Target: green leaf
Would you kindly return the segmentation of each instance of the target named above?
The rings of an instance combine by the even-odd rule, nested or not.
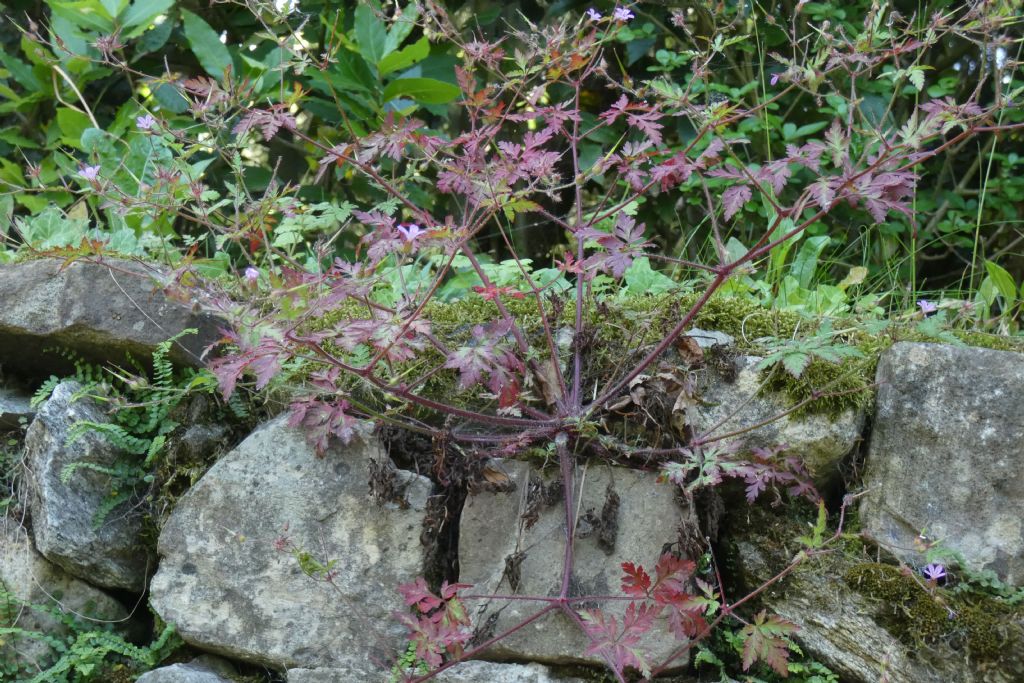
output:
[[[211,76],[219,80],[223,79],[226,70],[233,65],[231,56],[227,48],[220,40],[218,35],[205,20],[190,12],[182,9],[183,24],[186,37],[193,52],[205,71]]]
[[[153,84],[152,91],[153,96],[161,107],[173,113],[182,113],[188,110],[189,105],[188,101],[175,86],[168,83]]]
[[[102,6],[111,17],[117,17],[125,8],[128,4],[130,0],[100,0]]]
[[[355,40],[363,57],[371,64],[376,66],[387,53],[387,41],[388,35],[384,24],[378,17],[379,7],[374,3],[362,2],[357,8],[355,14]]]
[[[151,29],[145,32],[135,45],[135,54],[138,56],[158,50],[166,44],[171,34],[175,22],[167,20],[155,26]]]
[[[434,79],[428,78],[401,78],[393,81],[385,87],[383,97],[385,102],[398,97],[408,97],[422,104],[443,104],[451,101],[460,95],[461,91],[457,86]]]
[[[652,269],[648,257],[641,257],[635,259],[631,265],[624,271],[624,280],[627,286],[625,291],[632,295],[653,295],[668,292],[679,288],[679,284],[663,273]]]
[[[16,127],[11,127],[0,129],[0,140],[17,147],[28,149],[38,149],[39,145],[35,142],[19,134]]]
[[[409,4],[402,10],[400,15],[394,20],[388,33],[385,45],[385,55],[389,55],[398,48],[410,34],[415,27],[415,23],[419,16],[419,7],[415,4]]]
[[[90,119],[85,113],[75,110],[67,108],[59,108],[56,113],[56,117],[59,128],[61,132],[61,139],[63,143],[79,149],[83,149],[81,142],[82,135],[92,124]]]
[[[91,29],[103,34],[111,33],[115,30],[114,19],[117,13],[111,13],[104,3],[93,0],[77,0],[69,1],[47,0],[54,16],[63,19],[74,26]],[[76,52],[72,47],[72,52]]]
[[[145,32],[158,16],[165,13],[174,6],[176,0],[136,0],[133,4],[121,13],[119,20],[124,28],[123,37],[132,38]],[[163,24],[171,24],[171,21],[164,21]]]
[[[996,263],[990,261],[985,261],[985,267],[999,295],[1003,298],[1006,308],[1011,306],[1016,302],[1017,288],[1013,278],[1010,273]]]
[[[428,38],[424,37],[414,43],[398,51],[389,54],[381,60],[378,66],[379,71],[382,76],[398,70],[406,68],[426,58],[429,53],[429,43]]]
[[[310,73],[314,87],[329,95],[335,95],[333,90],[322,85],[318,87],[318,83],[329,83],[337,91],[355,90],[365,93],[371,93],[378,85],[365,60],[357,54],[340,49],[335,56],[336,62],[327,72],[314,71]]]
[[[829,236],[814,236],[806,239],[801,246],[790,268],[790,274],[795,277],[800,287],[809,288],[816,272],[819,257],[824,248],[829,244],[830,240]]]
[[[12,55],[7,54],[4,50],[0,49],[0,63],[9,71],[16,82],[28,91],[34,91],[39,90],[43,87],[40,82],[29,65]]]
[[[822,130],[830,124],[827,120],[804,125],[797,128],[794,135],[795,138],[802,138]]]
[[[799,379],[811,361],[811,356],[807,353],[789,353],[783,356],[781,360],[784,367],[793,377]]]

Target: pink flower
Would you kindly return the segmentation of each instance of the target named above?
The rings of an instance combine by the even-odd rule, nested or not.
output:
[[[613,15],[613,20],[621,22],[626,22],[635,18],[635,15],[628,9],[619,7],[614,10]]]
[[[157,121],[152,115],[147,113],[143,116],[136,117],[136,125],[139,130],[149,131],[156,125]]]
[[[418,237],[427,231],[421,229],[417,224],[411,223],[407,225],[398,225],[397,229],[400,233],[403,239],[408,243],[414,242]]]
[[[96,165],[94,166],[83,166],[80,168],[79,175],[86,180],[92,182],[97,181],[99,176],[100,166]]]
[[[586,13],[589,19],[593,21],[598,21],[602,19],[602,14],[597,11],[593,8],[589,8]]]
[[[922,313],[926,316],[937,311],[937,305],[933,302],[926,300],[922,299],[922,300],[917,301],[917,305],[921,310]]]
[[[780,73],[776,73],[771,76],[770,80],[770,84],[773,86],[777,84],[780,78],[781,74]]]
[[[251,284],[255,284],[259,277],[259,270],[252,266],[248,266],[244,271],[244,276],[247,282]]]

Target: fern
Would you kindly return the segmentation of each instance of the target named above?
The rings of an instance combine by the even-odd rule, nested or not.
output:
[[[151,669],[181,644],[176,636],[173,625],[167,625],[157,639],[148,646],[135,646],[116,634],[104,631],[88,631],[81,633],[54,664],[31,679],[29,683],[54,683],[68,680],[68,674],[75,674],[75,680],[82,679],[88,680],[99,673],[112,654],[133,662],[139,669]]]
[[[30,400],[30,404],[31,408],[36,409],[46,401],[50,397],[57,386],[62,380],[55,376],[50,376],[36,391]]]
[[[131,434],[122,426],[111,423],[101,423],[83,420],[75,423],[69,430],[65,445],[71,445],[80,439],[86,434],[91,433],[99,434],[106,438],[111,444],[122,450],[135,455],[142,455],[148,453],[151,445],[151,439],[142,438]]]

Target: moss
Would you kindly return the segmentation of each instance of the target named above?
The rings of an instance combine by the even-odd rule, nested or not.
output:
[[[697,301],[697,294],[664,294],[591,302],[584,313],[585,333],[581,342],[585,358],[585,379],[588,386],[604,384],[625,367],[643,357],[669,332]],[[849,409],[870,410],[874,400],[874,377],[879,355],[897,341],[937,341],[919,331],[914,322],[893,323],[883,334],[870,334],[858,328],[846,331],[839,340],[857,348],[864,356],[837,364],[814,358],[799,379],[778,369],[766,377],[763,391],[785,394],[791,405],[803,404],[794,415],[823,414],[834,417]],[[714,295],[696,315],[691,325],[732,335],[740,352],[763,356],[762,338],[791,338],[815,332],[818,322],[793,312],[768,309],[751,299]],[[451,347],[470,341],[473,326],[499,319],[496,303],[476,297],[456,301],[428,303],[423,312],[438,337]],[[547,357],[542,321],[533,298],[509,299],[503,301],[540,359]],[[433,374],[422,389],[423,395],[441,397],[463,408],[487,409],[489,402],[458,390],[456,371],[444,370]],[[951,332],[969,346],[1024,352],[1024,339],[967,331]],[[345,320],[367,318],[371,314],[365,305],[353,300],[309,323],[312,330],[330,329]],[[443,364],[443,355],[428,350],[411,363],[396,365],[388,375],[415,377]],[[544,312],[554,332],[573,325],[575,312],[572,302],[558,308],[546,300]],[[377,406],[382,405],[383,397],[364,393],[363,399]]]
[[[918,577],[892,565],[864,562],[853,565],[845,572],[844,579],[849,586],[861,594],[878,601],[878,620],[895,636],[905,643],[919,646],[944,640],[955,646],[964,646],[973,660],[994,661],[1011,652],[1020,652],[1024,644],[1024,630],[1020,625],[1024,610],[1011,606],[995,597],[974,592],[954,592],[939,588],[928,590]]]

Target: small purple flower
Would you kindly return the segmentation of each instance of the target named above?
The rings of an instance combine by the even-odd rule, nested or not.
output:
[[[778,82],[780,78],[781,74],[779,73],[773,73],[770,79],[770,85],[775,86]]]
[[[921,574],[929,581],[938,583],[937,582],[944,580],[947,576],[946,568],[941,563],[931,563],[921,568]]]
[[[247,266],[244,271],[244,276],[247,282],[251,284],[255,284],[259,277],[259,270],[252,266]]]
[[[83,166],[80,168],[79,175],[87,181],[93,182],[98,180],[101,167],[99,165],[91,166]]]
[[[148,131],[152,129],[156,125],[157,121],[152,115],[147,113],[143,116],[136,117],[136,125],[139,130]]]
[[[922,300],[917,301],[917,305],[921,310],[922,313],[926,316],[937,311],[937,305],[933,302],[926,300],[922,299]]]
[[[597,11],[593,8],[589,8],[586,13],[589,19],[593,21],[598,21],[602,19],[602,14]]]
[[[620,22],[626,22],[635,18],[635,15],[628,9],[619,7],[614,10],[613,15],[613,20]]]
[[[412,243],[421,235],[426,231],[422,229],[416,224],[411,223],[407,225],[398,225],[397,229],[407,243]]]

